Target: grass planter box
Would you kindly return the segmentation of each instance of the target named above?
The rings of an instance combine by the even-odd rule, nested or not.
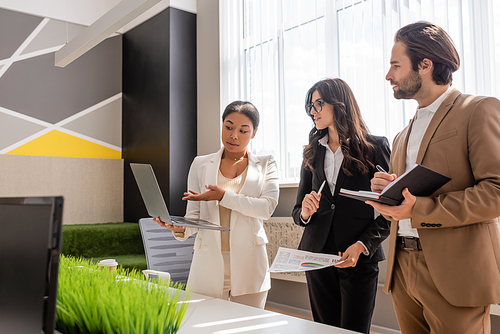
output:
[[[95,264],[87,260],[63,256],[61,258],[59,275],[56,320],[56,329],[64,334],[110,334],[114,333],[129,334],[172,334],[177,332],[184,317],[188,304],[189,293],[183,293],[180,286],[159,282],[155,284],[146,281],[143,274],[135,270],[128,271],[119,267],[115,272],[100,268]]]

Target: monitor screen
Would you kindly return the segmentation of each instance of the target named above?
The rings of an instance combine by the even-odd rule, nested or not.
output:
[[[2,332],[23,334],[28,333],[54,333],[57,292],[57,282],[62,230],[62,215],[63,197],[24,197],[22,198],[0,198],[0,327]]]

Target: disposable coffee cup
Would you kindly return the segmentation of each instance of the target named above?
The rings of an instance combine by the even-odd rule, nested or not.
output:
[[[116,270],[117,268],[118,263],[117,262],[115,259],[104,259],[99,262],[98,265],[101,269],[105,269],[106,268],[110,271]]]
[[[146,280],[154,282],[161,282],[166,283],[168,284],[170,280],[170,274],[167,272],[158,271],[154,270],[144,270],[141,272],[143,272],[146,278]]]

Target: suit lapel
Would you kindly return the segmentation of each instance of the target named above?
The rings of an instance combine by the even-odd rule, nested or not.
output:
[[[335,202],[337,200],[339,192],[343,185],[345,180],[346,180],[347,176],[344,172],[342,168],[343,167],[340,167],[338,175],[335,186],[334,195],[333,197]]]
[[[316,158],[317,160],[315,171],[319,184],[315,185],[313,183],[313,187],[317,186],[316,192],[317,191],[318,191],[320,186],[326,179],[326,177],[324,169],[324,161],[326,152],[326,148],[322,145],[319,145],[318,149],[318,153]],[[322,196],[326,196],[332,203],[333,199],[333,198],[331,190],[329,187],[328,181],[327,181],[322,191]]]
[[[455,100],[461,93],[455,89],[452,89],[448,94],[441,104],[432,118],[425,132],[417,155],[416,162],[417,164],[421,164],[424,156],[431,140],[433,136],[439,125],[450,110],[453,105]]]
[[[255,156],[250,152],[248,152],[248,165],[247,174],[243,185],[239,193],[246,195],[257,195],[253,193],[258,190],[260,192],[262,180],[262,168],[261,161]]]
[[[390,157],[396,157],[393,163],[392,163],[394,170],[391,172],[399,176],[405,172],[406,163],[407,149],[408,142],[412,127],[414,119],[411,119],[409,125],[400,133],[402,144],[398,145],[393,148],[393,152]]]
[[[221,158],[224,148],[222,148],[214,155],[207,165],[205,172],[205,176],[204,180],[205,185],[217,185],[217,179]],[[210,212],[211,221],[215,223],[219,222],[219,218],[218,201],[207,201],[206,204],[208,208],[209,214]],[[207,191],[204,187],[201,192]]]

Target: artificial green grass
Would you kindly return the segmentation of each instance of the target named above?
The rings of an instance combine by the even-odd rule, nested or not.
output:
[[[139,224],[135,223],[119,222],[121,223],[88,224],[68,225],[63,225],[62,254],[79,258],[81,257],[97,262],[103,259],[113,258],[117,260],[119,266],[129,270],[133,269],[142,270],[147,269],[147,264]]]
[[[87,258],[97,257],[105,255],[113,256],[117,255],[134,254],[144,254],[143,244],[139,226],[137,223],[106,223],[102,224],[93,224],[63,225],[62,253],[68,255]]]
[[[115,271],[101,270],[95,265],[81,258],[66,257],[61,256],[58,286],[56,321],[56,330],[66,334],[174,334],[178,331],[187,310],[190,293],[183,293],[180,285],[160,281],[155,284],[148,283],[143,274],[135,270],[127,272],[120,268]]]

